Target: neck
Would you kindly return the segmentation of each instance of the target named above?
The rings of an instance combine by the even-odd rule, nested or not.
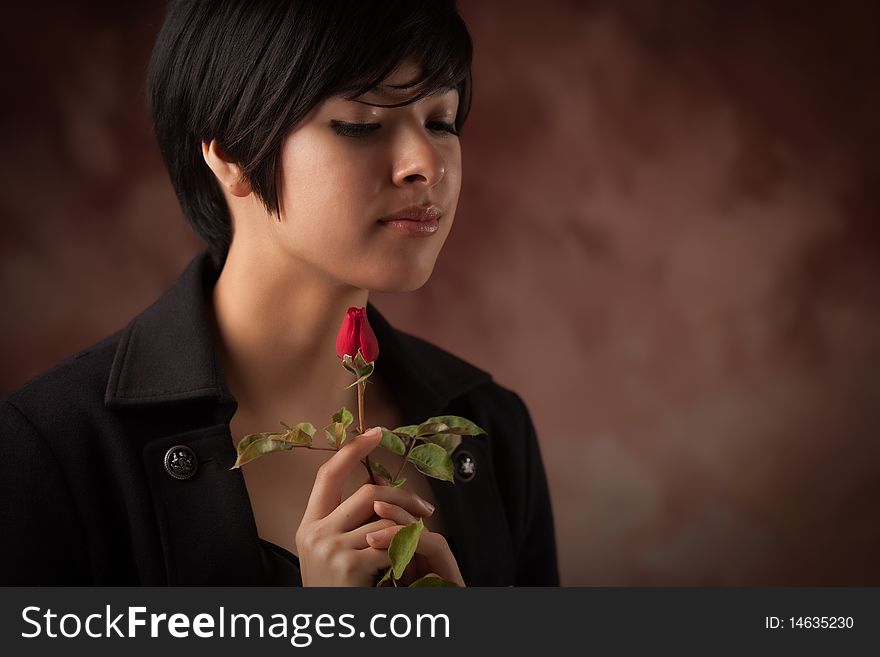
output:
[[[213,292],[213,306],[218,354],[229,389],[252,418],[282,414],[264,431],[277,430],[278,419],[294,423],[307,420],[315,423],[329,421],[329,414],[345,405],[356,414],[357,388],[344,389],[353,381],[353,376],[342,367],[335,353],[336,336],[348,306],[366,307],[369,291],[341,284],[277,249],[250,249],[234,240]],[[291,417],[291,413],[323,414],[315,417]]]

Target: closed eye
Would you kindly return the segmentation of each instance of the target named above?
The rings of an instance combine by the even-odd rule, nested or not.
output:
[[[351,123],[335,120],[331,120],[330,124],[336,133],[342,136],[351,137],[364,137],[379,129],[381,124],[371,123]]]
[[[359,138],[365,137],[373,133],[381,127],[381,124],[375,123],[352,123],[335,120],[331,120],[330,124],[332,129],[340,136]],[[454,135],[458,135],[455,125],[450,123],[434,121],[427,124],[432,131]]]
[[[431,129],[441,132],[445,132],[456,136],[459,134],[457,130],[455,125],[451,123],[441,122],[432,122],[427,125],[431,126],[435,126]]]

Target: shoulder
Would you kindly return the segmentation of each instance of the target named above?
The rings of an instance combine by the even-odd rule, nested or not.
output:
[[[444,388],[443,392],[453,391],[464,386],[473,387],[485,383],[492,383],[492,377],[490,373],[453,353],[428,340],[400,330],[395,330],[398,339],[411,361],[418,363],[421,369],[420,373],[433,379],[433,383]],[[439,377],[444,379],[441,383]]]
[[[408,336],[412,348],[420,350],[424,355],[426,362],[430,362],[432,372],[444,372],[443,385],[452,414],[460,415],[474,421],[488,433],[483,439],[488,442],[496,460],[506,460],[524,455],[528,439],[534,440],[534,430],[530,413],[521,395],[513,389],[500,383],[485,369],[476,366],[464,359],[432,343],[414,336]]]
[[[450,404],[457,407],[468,406],[473,407],[473,412],[494,424],[504,424],[507,436],[512,430],[522,434],[531,429],[531,418],[525,402],[517,392],[497,382],[490,372],[426,339],[395,329],[396,337],[408,362],[416,368],[418,376]]]
[[[2,424],[6,424],[10,415],[26,419],[33,428],[45,433],[52,433],[53,425],[63,425],[68,426],[87,415],[90,409],[102,408],[109,374],[121,333],[120,330],[95,344],[65,358],[49,369],[36,375],[2,398]]]
[[[91,428],[96,425],[96,413],[103,413],[103,399],[107,373],[113,356],[112,337],[63,360],[50,369],[36,376],[0,400],[0,478],[4,483],[4,497],[0,512],[10,558],[0,565],[0,581],[7,585],[89,585],[91,575],[83,517],[82,492],[99,486],[95,476],[96,434]],[[97,495],[92,500],[98,506],[105,497]]]

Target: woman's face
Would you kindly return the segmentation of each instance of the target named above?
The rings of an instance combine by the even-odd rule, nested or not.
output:
[[[281,222],[270,222],[276,242],[290,256],[337,281],[363,289],[388,292],[409,291],[422,287],[428,279],[453,223],[461,185],[461,151],[458,137],[453,133],[458,103],[458,92],[442,91],[411,104],[396,108],[376,107],[340,97],[331,98],[318,105],[302,123],[286,137],[281,150],[279,199]],[[394,230],[379,220],[411,206],[424,207],[434,206],[441,214],[436,232],[417,236]],[[398,102],[409,96],[384,96],[388,85],[402,84],[414,79],[419,69],[403,64],[377,88],[358,99],[383,104]]]

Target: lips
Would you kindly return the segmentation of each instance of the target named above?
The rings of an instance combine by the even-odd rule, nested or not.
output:
[[[398,211],[379,220],[382,223],[402,221],[408,221],[421,223],[432,222],[436,222],[443,213],[435,206],[412,206]]]
[[[428,237],[439,232],[439,220],[442,214],[439,208],[432,206],[413,206],[405,208],[379,220],[380,225],[398,234],[414,237]]]

